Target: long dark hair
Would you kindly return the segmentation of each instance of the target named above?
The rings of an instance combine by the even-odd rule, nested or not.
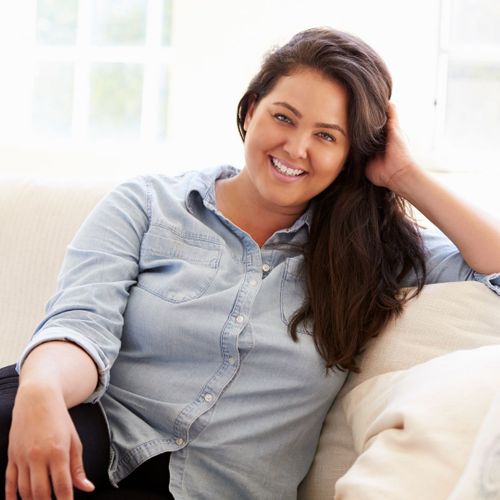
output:
[[[328,28],[315,28],[298,33],[286,44],[268,54],[258,74],[253,78],[238,105],[237,120],[240,136],[245,140],[244,121],[250,105],[256,103],[272,90],[278,79],[302,68],[310,68],[343,85],[348,93],[348,133],[351,144],[348,157],[342,171],[332,184],[313,200],[313,216],[309,239],[304,248],[305,299],[303,305],[293,316],[289,327],[292,338],[298,340],[298,329],[301,324],[309,326],[318,351],[325,361],[326,367],[358,371],[356,358],[371,337],[375,337],[390,320],[401,312],[404,304],[410,297],[419,293],[425,281],[425,263],[423,247],[417,225],[411,217],[405,200],[388,189],[374,186],[364,174],[368,160],[384,150],[388,102],[391,96],[392,80],[384,62],[374,50],[361,40],[349,34]],[[417,276],[417,289],[411,296],[400,291],[402,278],[412,269]]]

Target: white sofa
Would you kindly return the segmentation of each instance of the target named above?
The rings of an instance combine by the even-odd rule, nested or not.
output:
[[[500,499],[500,297],[482,284],[469,282],[427,286],[419,297],[408,304],[403,315],[372,342],[362,358],[360,374],[351,375],[326,419],[315,459],[299,491],[299,499],[378,500],[439,500]],[[44,304],[54,290],[65,247],[88,212],[113,185],[106,183],[74,183],[34,180],[0,180],[0,367],[14,362],[43,314]]]

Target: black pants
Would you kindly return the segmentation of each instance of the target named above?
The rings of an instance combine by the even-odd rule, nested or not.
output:
[[[109,458],[109,439],[105,420],[98,405],[88,404],[82,404],[70,409],[70,414],[83,445],[83,458],[84,466],[87,476],[97,488],[91,493],[85,493],[75,489],[75,499],[84,498],[104,499],[113,498],[126,500],[131,499],[174,499],[168,490],[169,478],[169,453],[163,453],[146,461],[119,483],[119,489],[115,488],[110,484],[107,473]],[[7,463],[8,436],[11,423],[11,418],[14,401],[18,386],[18,376],[13,365],[0,369],[0,498],[4,497],[5,474]]]

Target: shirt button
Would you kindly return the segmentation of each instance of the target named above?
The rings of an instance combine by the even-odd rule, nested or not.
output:
[[[204,396],[204,400],[207,402],[211,402],[213,399],[213,398],[212,394],[205,394]]]
[[[253,278],[249,281],[250,286],[255,287],[257,284],[257,280]]]
[[[262,270],[267,273],[268,272],[270,271],[271,267],[267,264],[263,264],[262,266]]]
[[[239,314],[236,318],[236,320],[238,323],[242,323],[244,320],[244,316],[240,315]]]
[[[182,438],[178,438],[176,439],[176,443],[178,446],[182,446],[184,444],[184,440]]]
[[[230,357],[228,358],[228,362],[230,365],[234,365],[236,361],[234,357]]]

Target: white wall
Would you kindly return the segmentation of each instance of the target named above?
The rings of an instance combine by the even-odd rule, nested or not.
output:
[[[124,178],[141,173],[158,171],[175,173],[188,169],[199,169],[212,164],[227,163],[242,166],[242,148],[236,127],[236,105],[249,80],[258,69],[263,54],[274,45],[284,42],[297,31],[314,26],[327,25],[356,34],[374,47],[386,61],[393,76],[394,84],[393,100],[398,106],[401,121],[412,148],[428,167],[439,170],[445,162],[436,160],[433,142],[435,122],[440,4],[438,0],[405,1],[397,0],[306,0],[174,0],[173,40],[175,55],[170,88],[171,94],[168,129],[170,141],[164,149],[123,144],[120,150],[84,145],[48,145],[31,143],[18,135],[30,112],[31,79],[30,66],[33,60],[34,20],[35,0],[18,0],[14,2],[0,2],[0,176],[33,176],[68,178]],[[499,169],[488,173],[440,174],[441,178],[458,192],[495,214],[500,213],[500,201],[497,192]],[[454,168],[453,162],[443,166]]]
[[[434,120],[434,103],[436,87],[439,9],[439,1],[402,2],[397,0],[352,0],[348,2],[331,0],[270,0],[236,1],[214,0],[208,2],[193,0],[181,0],[176,3],[176,22],[173,38],[177,57],[173,75],[171,111],[169,129],[176,158],[189,167],[224,161],[241,164],[241,147],[235,124],[236,105],[249,80],[258,69],[263,53],[275,44],[284,42],[297,31],[314,26],[328,25],[358,35],[375,48],[387,62],[394,79],[394,99],[400,111],[401,120],[414,147],[426,155],[431,151]]]
[[[399,106],[402,121],[415,147],[426,153],[430,151],[432,140],[439,11],[437,1],[403,2],[396,0],[352,0],[348,2],[333,0],[257,0],[250,2],[237,0],[178,0],[174,2],[173,40],[175,60],[172,72],[168,147],[163,150],[125,145],[119,151],[98,149],[84,145],[50,145],[30,143],[18,134],[30,114],[31,74],[35,1],[0,2],[0,40],[2,67],[0,92],[0,175],[33,175],[126,177],[143,171],[160,170],[173,173],[189,168],[201,168],[216,163],[231,163],[242,166],[241,145],[235,123],[236,105],[249,80],[257,70],[264,53],[274,45],[285,41],[298,30],[320,25],[327,25],[354,33],[372,45],[384,57],[394,77],[394,99]]]

